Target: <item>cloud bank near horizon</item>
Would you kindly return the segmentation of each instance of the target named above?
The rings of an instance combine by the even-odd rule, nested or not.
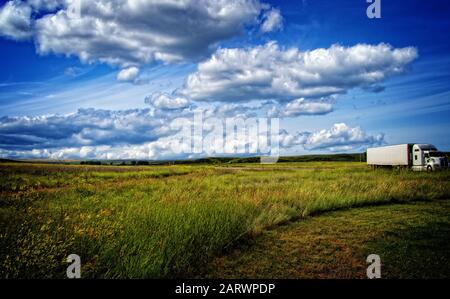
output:
[[[0,150],[0,157],[7,158],[87,159],[168,159],[202,157],[206,155],[224,155],[216,152],[213,144],[209,147],[207,138],[211,139],[211,132],[215,133],[208,124],[208,120],[216,119],[235,118],[244,119],[251,116],[251,107],[230,105],[202,110],[205,120],[203,139],[205,145],[204,152],[195,155],[183,153],[185,145],[179,138],[180,129],[173,126],[179,120],[184,122],[193,120],[193,115],[199,108],[186,108],[180,113],[152,108],[117,111],[89,109],[81,109],[75,113],[64,115],[51,115],[32,117],[6,117],[0,118],[0,142],[3,146]],[[355,150],[374,145],[382,144],[384,140],[383,134],[373,136],[364,132],[361,128],[348,126],[344,123],[338,123],[331,128],[313,132],[298,132],[292,135],[282,129],[277,137],[281,147],[285,149],[300,146],[306,150],[326,149],[330,151]],[[234,139],[244,147],[251,142],[242,131]],[[222,132],[218,132],[216,137],[222,137]]]

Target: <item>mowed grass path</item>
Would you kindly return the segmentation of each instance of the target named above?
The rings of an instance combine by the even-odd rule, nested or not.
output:
[[[408,171],[370,170],[362,163],[328,162],[311,162],[268,165],[253,164],[221,166],[201,165],[126,167],[73,166],[28,164],[0,164],[0,277],[43,278],[64,278],[67,265],[65,258],[74,252],[82,257],[83,278],[130,278],[191,277],[226,251],[248,241],[266,231],[285,223],[332,210],[397,202],[426,201],[450,197],[450,172],[416,173]]]
[[[427,202],[418,202],[359,208],[348,210],[328,212],[316,217],[310,217],[265,232],[260,236],[232,250],[223,256],[217,258],[198,273],[197,277],[239,279],[243,278],[298,279],[313,278],[342,279],[367,278],[366,273],[368,265],[366,258],[371,254],[379,254],[382,264],[382,278],[402,278],[413,279],[434,278],[441,279],[450,277],[450,199]]]

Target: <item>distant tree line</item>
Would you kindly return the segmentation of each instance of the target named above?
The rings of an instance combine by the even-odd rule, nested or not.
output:
[[[227,164],[250,163],[260,163],[260,157],[209,157],[193,160],[162,160],[158,161],[138,160],[125,160],[107,161],[89,160],[80,162],[81,165],[100,165],[123,166],[134,166],[157,165],[165,165],[198,164]],[[321,161],[366,162],[366,153],[351,153],[349,154],[320,154],[314,155],[292,156],[284,156],[279,158],[278,162],[306,162]]]
[[[120,161],[105,161],[89,160],[85,160],[87,161],[82,161],[81,160],[80,165],[105,165],[124,166],[135,166],[150,165],[150,161],[140,160]]]

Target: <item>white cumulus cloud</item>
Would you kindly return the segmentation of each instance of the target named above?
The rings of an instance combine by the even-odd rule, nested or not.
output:
[[[29,39],[32,35],[31,20],[31,16],[32,10],[30,6],[24,4],[19,1],[8,1],[0,10],[0,35],[17,40]]]
[[[135,67],[131,67],[123,69],[117,74],[117,80],[120,81],[132,81],[136,79],[139,74],[139,68]]]
[[[286,105],[274,105],[269,109],[267,113],[269,117],[294,117],[304,115],[322,115],[327,114],[333,111],[333,104],[325,101],[309,101],[303,98],[299,98],[287,103]]]
[[[272,9],[264,13],[263,23],[261,25],[261,29],[260,27],[261,32],[269,32],[278,30],[282,28],[283,26],[283,19],[281,14],[279,10],[277,9],[272,8]]]
[[[234,37],[242,33],[247,25],[259,26],[261,21],[260,16],[266,14],[263,28],[275,27],[278,11],[271,11],[271,6],[256,0],[145,0],[111,0],[81,1],[80,14],[73,14],[73,1],[65,0],[11,0],[0,8],[0,34],[18,40],[33,37],[39,54],[53,53],[79,57],[84,63],[100,62],[123,67],[136,66],[156,61],[169,62],[191,60],[201,58],[213,50],[218,42]]]
[[[264,45],[248,48],[219,49],[211,58],[199,64],[196,72],[188,77],[184,87],[180,92],[194,100],[203,101],[244,101],[266,99],[275,99],[281,101],[288,101],[298,98],[311,98],[326,97],[347,92],[350,89],[358,87],[368,87],[381,82],[393,75],[401,73],[418,55],[414,47],[396,48],[384,43],[376,45],[360,44],[350,47],[334,45],[329,48],[321,48],[309,51],[301,51],[297,48],[281,49],[276,42],[270,42]]]
[[[325,129],[314,132],[300,132],[294,135],[290,134],[283,130],[280,135],[282,145],[287,148],[297,145],[301,145],[307,150],[320,150],[325,149],[331,151],[345,151],[359,149],[370,146],[379,145],[384,144],[384,134],[372,135],[368,134],[359,127],[351,127],[344,123],[336,123],[329,129]]]
[[[179,109],[188,107],[189,103],[189,102],[186,98],[180,97],[173,97],[167,93],[163,93],[157,92],[146,98],[145,101],[146,103],[151,105],[156,108],[161,109]]]

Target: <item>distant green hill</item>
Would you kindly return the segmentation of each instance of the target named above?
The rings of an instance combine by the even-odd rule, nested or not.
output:
[[[21,161],[9,159],[0,158],[0,163],[16,162],[23,162]]]
[[[105,161],[97,160],[81,161],[80,164],[85,165],[126,165],[130,166],[153,165],[172,165],[195,164],[227,164],[250,163],[260,163],[260,157],[206,157],[208,158],[203,158],[191,160],[162,160],[158,161],[134,160],[127,160]],[[288,156],[280,157],[278,162],[300,162],[323,161],[337,161],[360,162],[366,162],[366,153],[353,153],[351,154],[330,154],[314,155]]]
[[[187,160],[84,160],[86,161],[68,160],[61,161],[53,160],[22,160],[0,159],[0,163],[13,162],[30,162],[56,164],[70,164],[93,165],[133,166],[154,165],[172,165],[195,164],[227,164],[250,163],[260,163],[260,156],[254,157],[211,157]],[[315,162],[319,161],[342,162],[366,162],[366,152],[362,153],[332,154],[319,154],[295,156],[283,156],[279,158],[278,162]],[[449,156],[450,156],[450,153],[445,153]]]

